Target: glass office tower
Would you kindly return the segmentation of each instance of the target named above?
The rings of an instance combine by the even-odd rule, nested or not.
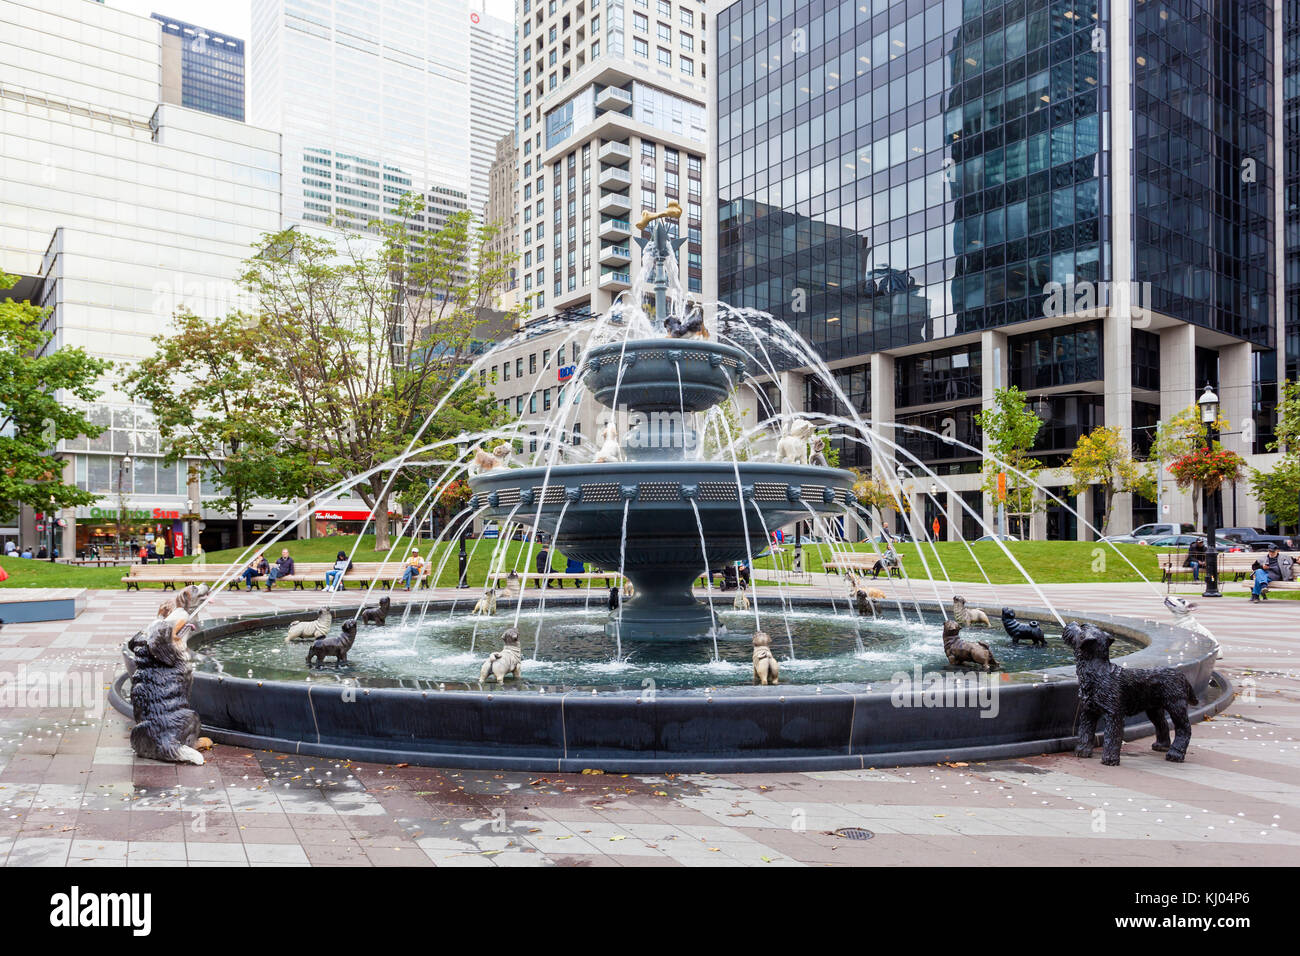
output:
[[[999,386],[1018,385],[1044,420],[1035,454],[1050,465],[1061,465],[1081,435],[1100,425],[1120,426],[1142,452],[1157,422],[1188,406],[1204,384],[1216,385],[1230,421],[1265,425],[1276,386],[1277,315],[1273,23],[1269,3],[1210,4],[1134,0],[1131,16],[1116,18],[1098,0],[853,0],[739,0],[717,16],[719,298],[769,311],[796,327],[835,368],[859,369],[871,383],[860,408],[880,420],[944,431],[977,447],[983,442],[974,418]],[[979,455],[902,428],[896,437],[906,449],[951,479],[956,493],[978,494]],[[1062,511],[1038,517],[1035,536],[1086,537],[1086,530]],[[1111,527],[1156,518],[1154,502],[1119,500]],[[855,446],[842,449],[847,461],[866,466],[865,451]],[[1086,494],[1078,504],[1087,516],[1095,506]]]
[[[424,196],[428,228],[437,228],[452,214],[468,208],[471,180],[470,13],[459,0],[428,0],[424,3],[378,0],[252,0],[252,48],[250,112],[254,122],[283,133],[283,219],[284,225],[341,222],[360,228],[373,219],[396,219],[397,204],[406,192]]]
[[[245,118],[245,53],[243,40],[156,13],[150,16],[160,22],[162,30],[162,100],[243,122]]]

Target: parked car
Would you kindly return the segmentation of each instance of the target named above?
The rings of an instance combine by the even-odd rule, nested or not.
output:
[[[1195,540],[1205,544],[1205,536],[1201,534],[1180,534],[1157,538],[1144,542],[1153,547],[1165,547],[1186,550]],[[1236,552],[1244,550],[1241,546],[1233,542],[1220,540],[1216,546],[1216,553]]]
[[[1262,529],[1245,527],[1217,529],[1216,533],[1217,537],[1235,542],[1252,551],[1264,551],[1275,545],[1281,550],[1290,551],[1297,550],[1298,543],[1293,536],[1277,535],[1267,535]]]
[[[1197,529],[1190,523],[1150,523],[1139,526],[1131,532],[1131,536],[1140,542],[1144,538],[1150,539],[1172,535],[1195,534]]]

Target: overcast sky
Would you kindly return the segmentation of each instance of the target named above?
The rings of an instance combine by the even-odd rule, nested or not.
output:
[[[215,3],[210,0],[107,0],[107,5],[147,16],[155,12],[189,23],[229,34],[248,43],[250,27],[250,0],[221,0]],[[514,0],[486,0],[486,8],[489,13],[506,20],[513,20]],[[467,1],[465,5],[468,10],[470,5]]]

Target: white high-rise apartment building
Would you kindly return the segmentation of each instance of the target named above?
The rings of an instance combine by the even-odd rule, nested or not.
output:
[[[470,12],[462,0],[253,0],[251,26],[250,116],[253,123],[281,131],[283,138],[283,218],[285,226],[346,220],[359,227],[370,220],[391,217],[401,196],[410,191],[425,196],[428,223],[435,227],[453,213],[469,207],[471,184]],[[491,153],[495,136],[485,146]]]
[[[708,194],[713,173],[708,157],[705,2],[690,0],[517,0],[520,88],[521,290],[536,317],[570,311],[604,311],[630,284],[637,257],[632,224],[644,210],[657,211],[674,199],[683,209],[680,228],[690,237],[682,252],[682,283],[699,296],[714,287],[713,265],[704,261],[703,197]]]
[[[279,226],[280,162],[278,134],[237,121],[162,102],[162,27],[156,20],[81,0],[0,0],[0,241],[0,268],[20,277],[17,287],[0,295],[51,308],[52,347],[77,346],[115,365],[101,383],[104,393],[89,415],[107,429],[97,438],[62,443],[66,479],[105,496],[98,507],[70,510],[60,546],[65,556],[91,544],[110,545],[115,536],[119,478],[130,517],[122,536],[186,534],[195,526],[179,518],[202,490],[184,465],[168,468],[161,459],[158,433],[148,412],[119,391],[120,366],[146,361],[153,352],[151,338],[165,331],[180,306],[204,316],[217,316],[239,305],[234,279],[258,236]],[[37,544],[31,513],[21,519],[23,540]],[[203,512],[211,531],[220,530],[230,516]],[[283,509],[258,507],[258,519]]]

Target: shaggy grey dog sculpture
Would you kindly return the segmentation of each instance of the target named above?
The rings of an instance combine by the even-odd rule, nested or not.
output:
[[[1166,753],[1166,759],[1175,762],[1184,761],[1191,734],[1188,706],[1199,702],[1188,678],[1174,668],[1129,669],[1110,662],[1109,650],[1113,637],[1094,625],[1069,622],[1062,633],[1063,640],[1075,653],[1079,692],[1079,741],[1075,751],[1076,757],[1092,756],[1097,721],[1103,719],[1103,766],[1117,766],[1120,762],[1125,717],[1144,712],[1156,730],[1156,740],[1152,745],[1153,750]],[[1173,723],[1175,734],[1171,745],[1165,712]]]
[[[189,695],[193,680],[192,669],[183,645],[174,639],[173,626],[164,618],[151,623],[146,631],[136,634],[127,644],[136,666],[131,678],[131,701],[135,724],[130,733],[131,745],[136,754],[145,758],[202,765],[205,759],[194,747],[200,740],[200,721],[197,712],[189,706]]]

